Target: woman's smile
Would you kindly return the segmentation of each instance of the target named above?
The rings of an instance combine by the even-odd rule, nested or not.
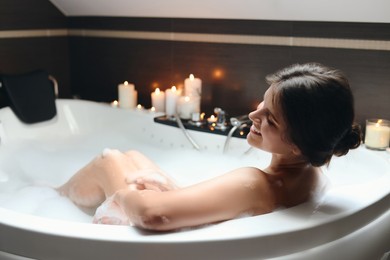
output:
[[[261,133],[259,129],[255,127],[257,126],[253,125],[252,125],[250,129],[250,131],[256,135],[262,136],[261,135]]]

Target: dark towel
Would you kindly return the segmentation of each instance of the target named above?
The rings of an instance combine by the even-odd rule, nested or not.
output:
[[[49,79],[48,73],[42,70],[33,71],[33,72],[17,75],[1,75],[2,88],[8,98],[9,105],[13,111],[22,122],[30,124],[44,121],[52,119],[56,115],[55,96],[53,84]]]

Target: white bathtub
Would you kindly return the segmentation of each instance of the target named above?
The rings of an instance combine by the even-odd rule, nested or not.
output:
[[[266,215],[242,218],[202,227],[174,232],[160,233],[147,232],[133,227],[96,225],[90,223],[92,217],[79,210],[65,198],[58,196],[48,185],[57,186],[66,181],[72,174],[105,148],[116,148],[120,150],[137,149],[149,156],[168,172],[183,186],[220,174],[239,166],[250,166],[265,167],[270,156],[262,151],[252,150],[249,154],[243,155],[248,148],[245,140],[236,138],[232,140],[227,154],[221,155],[225,136],[190,131],[191,136],[200,144],[202,152],[196,151],[178,128],[153,123],[154,114],[144,111],[133,111],[112,108],[105,104],[76,100],[57,100],[58,115],[52,121],[27,126],[17,119],[9,108],[0,109],[0,259],[182,259],[379,259],[390,250],[390,155],[386,152],[373,152],[361,147],[342,158],[335,158],[328,169],[323,169],[331,184],[328,191],[321,200],[310,202],[288,209],[281,209]]]

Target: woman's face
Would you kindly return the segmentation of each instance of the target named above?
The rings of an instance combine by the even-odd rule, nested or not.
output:
[[[280,104],[275,104],[274,93],[272,85],[264,94],[264,100],[258,105],[257,109],[249,114],[249,118],[253,123],[247,138],[248,143],[252,146],[275,154],[288,154],[292,153],[294,145],[286,141],[284,137],[286,134],[286,124],[283,118]]]

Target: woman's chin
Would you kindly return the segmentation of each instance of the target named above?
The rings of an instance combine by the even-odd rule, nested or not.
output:
[[[248,132],[247,138],[246,138],[249,145],[253,147],[261,149],[259,146],[260,142],[261,144],[261,138],[262,140],[261,136],[254,134],[250,132],[249,134]]]

